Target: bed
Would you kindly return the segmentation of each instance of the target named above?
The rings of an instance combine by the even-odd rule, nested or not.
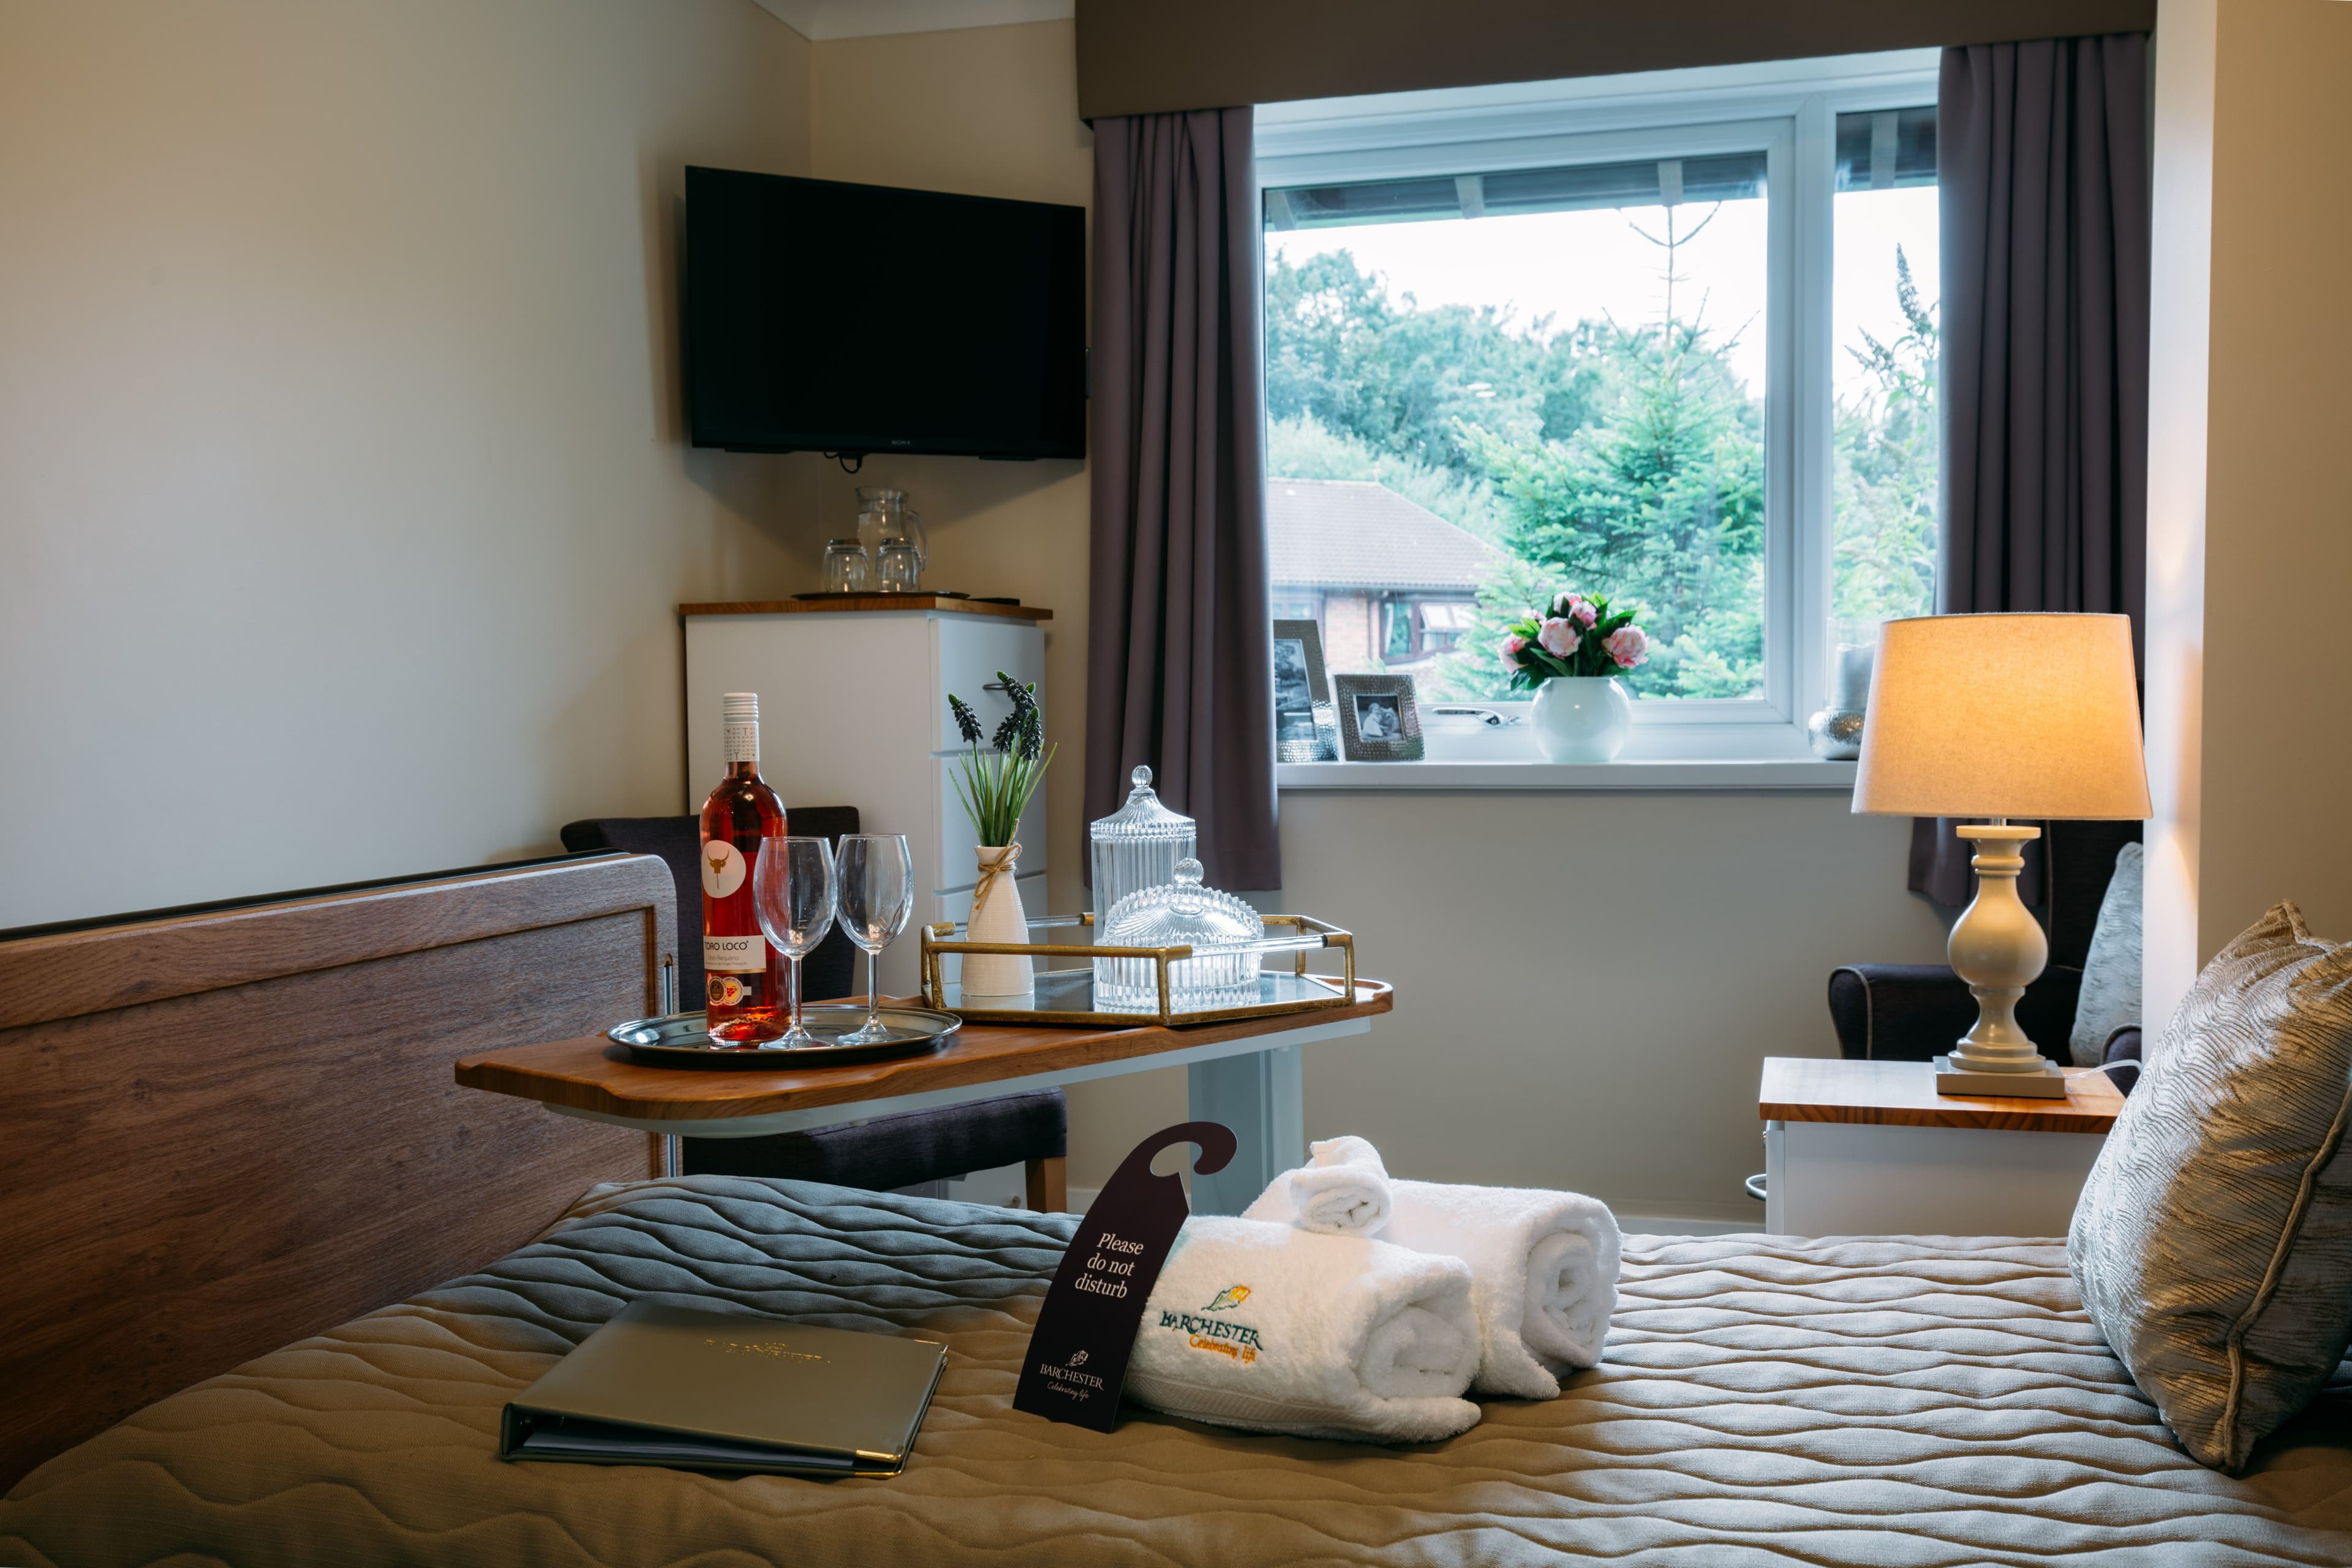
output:
[[[404,1187],[405,1231],[480,1214],[500,1172],[496,1225],[477,1218],[459,1244],[482,1252],[445,1283],[385,1292],[405,1298],[257,1357],[249,1352],[38,1465],[0,1501],[0,1563],[93,1568],[147,1563],[506,1565],[1151,1564],[1632,1563],[1918,1565],[1970,1563],[2340,1564],[2352,1562],[2352,1382],[2340,1379],[2239,1479],[2203,1470],[2179,1451],[2079,1309],[2058,1241],[1990,1238],[1629,1238],[1622,1302],[1602,1363],[1549,1403],[1490,1402],[1481,1425],[1452,1442],[1402,1449],[1243,1436],[1132,1409],[1108,1436],[1012,1411],[1015,1364],[1075,1218],[740,1176],[646,1177],[634,1145],[541,1147],[537,1124],[483,1128],[468,1182]],[[628,1300],[649,1298],[939,1338],[950,1347],[947,1373],[906,1473],[889,1479],[825,1481],[498,1461],[499,1409]],[[613,1177],[531,1220],[512,1251],[485,1244],[531,1212],[547,1181],[602,1163]],[[370,1108],[344,1107],[325,1079],[309,1113],[364,1143]],[[662,927],[652,912],[614,959],[635,987]],[[203,1215],[174,1221],[181,1247],[215,1246],[219,1231]],[[334,1211],[339,1227],[370,1220],[361,1205]]]
[[[2034,1562],[2341,1564],[2352,1561],[2352,1460],[2341,1384],[2239,1479],[2204,1470],[2179,1451],[2076,1306],[2061,1245],[2049,1240],[1907,1238],[1800,1243],[1754,1237],[1630,1239],[1622,1308],[1602,1364],[1548,1404],[1490,1403],[1482,1425],[1449,1443],[1403,1449],[1245,1436],[1133,1410],[1108,1437],[1011,1411],[1015,1364],[1074,1218],[761,1179],[705,1176],[600,1185],[541,1239],[478,1271],[165,1399],[39,1469],[0,1504],[0,1561],[89,1568],[163,1563],[436,1564],[1097,1564],[1493,1563],[1559,1560],[1901,1565]],[[710,1304],[844,1327],[919,1331],[950,1344],[950,1365],[907,1472],[890,1480],[826,1482],[498,1461],[499,1407],[627,1300],[638,1298]]]

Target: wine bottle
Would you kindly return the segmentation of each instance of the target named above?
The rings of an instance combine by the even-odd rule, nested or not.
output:
[[[738,691],[723,696],[723,757],[730,771],[707,799],[700,816],[700,861],[707,1023],[711,1037],[730,1044],[754,1045],[781,1037],[789,1026],[785,960],[761,932],[754,900],[752,872],[765,842],[787,834],[786,807],[759,774],[758,695]]]

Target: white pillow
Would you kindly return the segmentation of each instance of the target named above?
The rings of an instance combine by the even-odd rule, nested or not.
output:
[[[2105,891],[2088,950],[2070,1041],[2070,1054],[2076,1066],[2095,1066],[2101,1063],[2106,1040],[2116,1028],[2141,1023],[2143,846],[2132,841],[2118,852],[2114,875]]]

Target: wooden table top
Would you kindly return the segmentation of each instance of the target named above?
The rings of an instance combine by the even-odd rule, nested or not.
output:
[[[1001,1081],[1383,1014],[1393,1008],[1390,984],[1359,979],[1358,1000],[1348,1005],[1250,1019],[1167,1028],[1155,1024],[1122,1028],[966,1024],[941,1049],[928,1055],[794,1070],[655,1068],[638,1063],[625,1048],[599,1035],[507,1048],[459,1058],[455,1079],[463,1086],[636,1120],[697,1121],[781,1112]]]
[[[790,614],[829,614],[867,612],[903,612],[929,610],[1045,622],[1053,617],[1050,609],[1026,605],[1009,605],[923,592],[916,592],[809,599],[688,603],[677,606],[680,616]]]
[[[1764,1060],[1759,1093],[1759,1116],[1767,1121],[2103,1133],[2110,1129],[2125,1100],[2108,1075],[2095,1068],[2066,1068],[2068,1094],[2066,1100],[1940,1095],[1936,1089],[1934,1066],[1925,1062],[1772,1057]]]

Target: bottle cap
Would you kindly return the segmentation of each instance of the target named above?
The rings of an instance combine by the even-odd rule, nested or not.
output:
[[[758,694],[751,692],[730,692],[723,695],[723,719],[729,722],[757,722],[758,717]]]

